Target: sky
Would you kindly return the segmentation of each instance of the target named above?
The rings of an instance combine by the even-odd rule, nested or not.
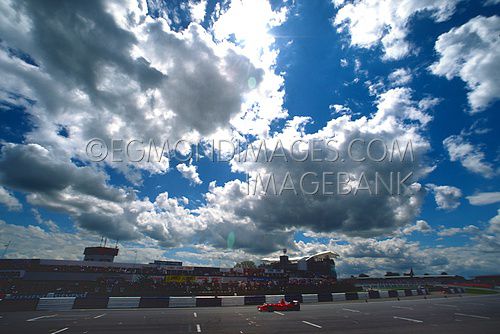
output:
[[[284,247],[294,258],[328,250],[338,253],[337,270],[340,277],[361,274],[379,275],[386,272],[449,273],[469,276],[498,273],[500,238],[499,100],[500,96],[500,2],[496,0],[357,0],[269,1],[265,0],[113,1],[5,1],[0,1],[0,241],[7,258],[81,259],[84,247],[98,245],[103,237],[121,249],[117,261],[179,260],[194,265],[232,266],[238,261],[277,256]],[[373,191],[378,179],[388,183],[393,175],[402,175],[401,192]],[[394,141],[409,152],[403,159],[389,159],[383,152],[394,152]],[[277,194],[257,188],[259,180],[277,186]],[[252,155],[249,150],[256,148],[261,155]]]

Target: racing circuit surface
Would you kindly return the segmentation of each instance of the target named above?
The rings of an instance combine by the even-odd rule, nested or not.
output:
[[[190,308],[138,309],[116,310],[76,310],[57,312],[4,312],[0,314],[0,333],[65,333],[240,333],[379,333],[498,333],[500,326],[500,295],[487,295],[483,296],[443,297],[418,298],[401,300],[344,302],[309,304],[301,304],[302,310],[297,312],[285,312],[259,313],[254,306]]]

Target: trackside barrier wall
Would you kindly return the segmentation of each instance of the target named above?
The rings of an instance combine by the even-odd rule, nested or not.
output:
[[[412,290],[410,289],[405,289],[404,291],[404,295],[407,296],[412,296],[413,294],[412,295]]]
[[[244,296],[223,296],[222,299],[221,306],[241,306],[245,305],[245,300]]]
[[[376,299],[381,298],[380,291],[373,290],[369,290],[371,291],[368,291],[369,298],[372,299]]]
[[[318,299],[318,295],[316,294],[303,294],[302,297],[302,302],[305,303],[315,303],[319,301]]]
[[[380,290],[378,291],[379,293],[380,298],[387,298],[391,297],[389,295],[389,291],[385,290]]]
[[[3,299],[0,303],[0,311],[32,311],[36,310],[39,299],[37,297],[36,299],[16,300],[7,299]]]
[[[418,294],[417,290],[413,289],[414,290],[411,290],[413,296],[417,296]]]
[[[169,302],[169,307],[195,307],[196,305],[196,297],[170,297]]]
[[[333,300],[332,295],[331,293],[321,293],[317,295],[318,297],[318,302],[331,302]]]
[[[358,293],[356,292],[347,292],[349,293],[345,293],[345,300],[358,300],[359,298]]]
[[[73,307],[73,309],[102,309],[107,308],[109,297],[77,297],[74,302]]]
[[[266,302],[266,296],[264,295],[258,295],[254,296],[244,296],[244,301],[245,305],[260,305]]]
[[[344,293],[333,293],[331,294],[332,300],[333,301],[345,301],[346,299],[346,294]]]
[[[397,290],[398,297],[402,297],[406,296],[405,291],[406,290]]]
[[[304,302],[303,301],[303,295],[301,294],[286,294],[284,297],[286,302],[298,301],[300,303]]]
[[[281,299],[284,299],[284,295],[266,295],[265,298],[265,302],[268,303],[276,303],[280,302]]]
[[[358,293],[358,298],[362,300],[363,299],[368,299],[369,297],[369,296],[368,292],[358,292],[357,295]]]
[[[112,309],[136,308],[140,307],[139,306],[140,301],[141,297],[110,297],[107,308]]]
[[[40,298],[36,310],[62,311],[67,310],[71,310],[73,307],[74,302],[76,298],[77,297],[60,297],[56,298]]]
[[[389,290],[388,292],[388,296],[392,298],[394,297],[398,297],[398,291],[396,290]]]
[[[165,308],[169,307],[169,297],[141,297],[139,304],[139,308]]]
[[[221,298],[215,297],[196,297],[196,307],[220,307],[221,305]]]

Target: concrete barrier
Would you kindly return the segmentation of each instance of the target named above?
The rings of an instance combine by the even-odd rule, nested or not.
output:
[[[302,295],[302,302],[305,303],[317,303],[319,301],[318,296],[317,294],[306,294]]]
[[[369,298],[372,299],[377,299],[381,298],[380,291],[373,290],[369,290],[371,291],[368,291]]]
[[[107,308],[109,297],[78,297],[74,300],[73,309],[102,309]]]
[[[139,304],[139,308],[168,308],[169,306],[169,297],[141,297]]]
[[[76,298],[77,297],[60,297],[56,298],[40,298],[37,306],[36,310],[57,311],[71,310],[73,307],[74,302]]]
[[[398,297],[404,297],[406,296],[405,291],[406,290],[397,290]]]
[[[391,297],[389,295],[389,291],[385,290],[379,290],[378,293],[379,291],[380,298],[387,298]]]
[[[221,298],[213,297],[196,297],[196,307],[220,307],[221,305]]]
[[[346,294],[344,293],[333,293],[331,295],[332,297],[332,301],[345,301],[346,299]]]
[[[411,291],[413,296],[417,296],[418,295],[418,291],[416,289],[412,289]]]
[[[169,306],[170,308],[175,307],[195,307],[196,305],[196,297],[170,297],[169,302]]]
[[[413,296],[412,290],[410,289],[405,289],[404,292],[404,296]]]
[[[134,308],[138,308],[139,306],[140,301],[141,297],[110,297],[107,308],[112,309],[119,309]]]
[[[247,305],[260,305],[266,302],[266,296],[264,295],[256,295],[252,296],[244,296],[244,304]]]
[[[221,306],[225,307],[226,306],[241,306],[245,305],[245,300],[244,296],[225,296],[221,297],[222,301],[221,302]]]
[[[0,303],[0,311],[34,311],[36,310],[39,299],[37,298],[35,299],[16,299],[18,300],[12,299],[3,299]]]
[[[280,302],[281,299],[284,299],[284,295],[266,295],[265,298],[265,302],[268,303],[276,303]]]

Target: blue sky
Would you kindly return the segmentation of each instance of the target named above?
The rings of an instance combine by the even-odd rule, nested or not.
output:
[[[4,79],[0,85],[0,242],[11,242],[7,257],[80,258],[84,246],[98,243],[101,236],[120,241],[120,261],[130,261],[137,251],[140,261],[167,258],[195,264],[231,266],[236,261],[276,255],[282,247],[299,256],[329,249],[339,253],[339,275],[392,271],[449,272],[467,275],[496,272],[500,247],[499,122],[500,22],[498,1],[325,1],[193,1],[133,1],[127,5],[99,2],[75,5],[38,2],[15,6],[8,1],[1,5],[4,18],[0,27],[0,70]],[[211,139],[274,143],[319,139],[338,136],[337,148],[343,153],[352,138],[412,139],[418,160],[409,166],[390,163],[333,165],[329,164],[212,162],[207,156],[197,161],[164,160],[160,163],[103,160],[95,163],[84,149],[91,138],[100,138],[109,145],[112,139],[170,141],[187,139],[209,151]],[[280,178],[288,170],[296,180],[305,172],[350,172],[355,183],[361,172],[413,171],[412,187],[402,196],[279,196],[248,196],[243,193],[246,177],[261,169]],[[235,235],[234,244],[227,239]]]

